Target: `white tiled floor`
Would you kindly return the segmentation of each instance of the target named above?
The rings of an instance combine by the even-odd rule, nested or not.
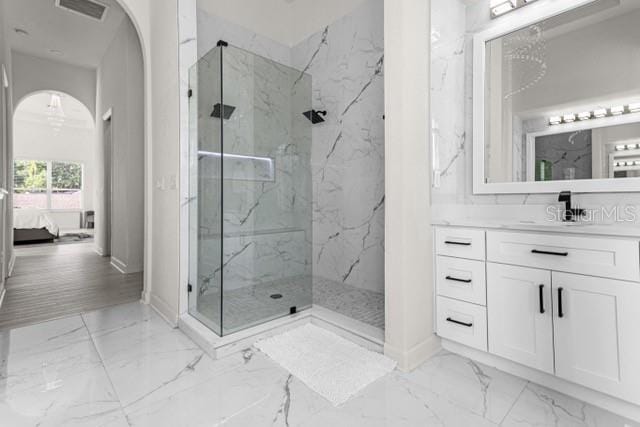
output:
[[[411,374],[395,372],[369,386],[346,404],[336,408],[262,354],[250,349],[229,358],[213,361],[182,333],[168,326],[146,306],[135,303],[0,333],[0,425],[4,427],[39,426],[244,426],[450,426],[455,427],[510,426],[609,427],[640,426],[602,410],[444,351]]]

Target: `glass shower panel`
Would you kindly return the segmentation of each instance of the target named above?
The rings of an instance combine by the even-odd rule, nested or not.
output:
[[[223,253],[222,333],[227,334],[310,307],[312,303],[311,259],[312,251],[311,203],[312,197],[310,153],[311,145],[311,122],[302,114],[312,108],[311,77],[299,71],[241,49],[230,46],[223,48],[222,63],[224,111],[228,114],[223,120],[223,173],[222,203],[224,236]]]
[[[189,77],[190,81],[189,115],[190,137],[190,194],[189,225],[190,229],[189,262],[189,313],[207,326],[218,335],[222,335],[222,278],[221,274],[222,256],[222,181],[221,176],[222,166],[222,129],[221,120],[211,116],[214,106],[221,103],[222,90],[221,79],[221,48],[214,48],[190,69]]]
[[[235,47],[219,46],[200,59],[190,71],[190,219],[189,312],[217,334],[224,335],[308,308],[312,305],[312,227],[311,122],[302,114],[312,109],[312,83],[309,75]]]

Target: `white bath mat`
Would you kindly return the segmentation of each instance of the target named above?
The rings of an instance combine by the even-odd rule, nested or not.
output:
[[[371,383],[395,369],[396,362],[380,354],[368,350],[324,329],[310,324],[286,332],[257,342],[255,346],[311,388],[337,406],[343,403]]]

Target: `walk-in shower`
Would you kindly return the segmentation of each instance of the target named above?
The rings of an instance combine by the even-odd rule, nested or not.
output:
[[[189,312],[221,336],[311,307],[312,301],[312,241],[311,122],[303,113],[312,110],[312,83],[309,75],[220,41],[217,46],[200,59],[190,70],[190,235]]]

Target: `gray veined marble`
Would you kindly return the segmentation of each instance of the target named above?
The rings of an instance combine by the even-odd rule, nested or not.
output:
[[[411,373],[393,372],[372,384],[341,406],[335,407],[262,353],[251,348],[219,360],[213,360],[180,331],[172,328],[146,305],[133,303],[5,332],[0,336],[0,425],[13,427],[54,426],[94,427],[99,426],[191,427],[228,426],[288,426],[292,427],[321,426],[494,427],[498,426],[575,427],[636,427],[640,424],[448,352],[442,352]]]
[[[198,141],[198,149],[214,153],[221,150],[220,121],[210,121],[210,106],[220,101],[218,67],[219,51],[213,50],[218,40],[224,40],[237,48],[224,49],[225,103],[236,108],[231,117],[224,121],[224,152],[233,154],[255,156],[262,160],[240,161],[231,173],[225,164],[223,182],[220,186],[220,162],[211,156],[191,165],[191,181],[221,191],[206,191],[188,200],[191,211],[191,237],[200,236],[199,245],[191,254],[200,254],[199,261],[190,261],[191,278],[199,281],[198,295],[204,300],[190,306],[200,307],[217,323],[223,314],[238,313],[238,307],[226,309],[212,298],[220,293],[222,275],[224,292],[234,293],[227,301],[241,301],[240,295],[263,295],[267,289],[283,288],[302,277],[309,279],[297,285],[311,287],[311,282],[344,286],[345,294],[363,296],[351,299],[352,304],[335,304],[335,292],[317,291],[331,305],[379,327],[384,325],[383,306],[365,295],[382,295],[384,288],[384,103],[383,0],[367,0],[343,17],[293,47],[286,46],[199,9],[196,24],[186,17],[182,23],[191,29],[185,33],[183,57],[200,58],[198,72],[191,71],[191,88],[198,96],[191,102],[192,113],[189,122],[191,138]],[[325,122],[311,127],[302,112],[313,108],[329,111]],[[252,313],[271,313],[283,304],[268,301],[264,308]],[[284,299],[306,293],[294,288]],[[266,173],[269,160],[273,160],[273,176]],[[197,212],[207,212],[206,217],[198,221]],[[234,315],[235,320],[256,316]],[[191,0],[185,0],[191,9],[197,8]],[[292,78],[290,65],[297,70]]]
[[[294,47],[292,51],[292,64],[313,76],[314,107],[328,111],[325,123],[313,127],[312,163],[313,173],[313,263],[314,276],[376,292],[383,292],[384,208],[384,102],[383,67],[384,61],[383,2],[379,0],[366,1],[352,12]]]

